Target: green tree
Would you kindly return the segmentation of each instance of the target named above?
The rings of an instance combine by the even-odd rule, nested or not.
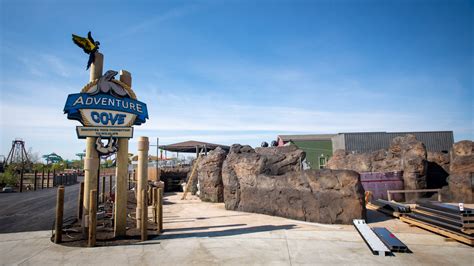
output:
[[[14,186],[18,183],[19,179],[19,175],[16,174],[16,170],[14,165],[10,165],[5,169],[4,173],[0,173],[0,185],[4,186],[7,185]]]

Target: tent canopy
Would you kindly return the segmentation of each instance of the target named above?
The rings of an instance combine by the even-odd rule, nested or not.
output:
[[[177,152],[192,153],[196,153],[197,149],[204,149],[208,151],[216,149],[218,147],[220,147],[225,150],[228,151],[230,150],[230,147],[225,145],[209,143],[197,141],[189,140],[191,141],[188,141],[177,143],[166,145],[160,145],[159,148],[160,148],[167,151]]]

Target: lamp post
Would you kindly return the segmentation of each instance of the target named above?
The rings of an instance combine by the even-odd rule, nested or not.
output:
[[[158,178],[158,170],[159,166],[158,168],[159,156],[158,158],[159,154],[159,137],[157,137],[156,140],[156,145],[149,144],[149,146],[154,147],[156,146],[156,167],[155,165],[156,171],[156,177],[157,181],[159,181]]]

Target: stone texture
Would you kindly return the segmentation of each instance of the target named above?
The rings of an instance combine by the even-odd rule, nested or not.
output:
[[[474,142],[467,140],[464,141],[461,141],[454,144],[450,154],[450,175],[448,178],[449,190],[453,201],[458,202],[473,203],[473,185],[474,161]]]
[[[290,146],[274,147],[260,147],[255,149],[256,153],[265,157],[266,159],[265,164],[265,168],[263,169],[263,173],[273,175],[280,175],[287,172],[293,171],[297,171],[301,169],[301,164],[305,157],[305,154],[303,150],[299,149],[294,145],[288,145]]]
[[[217,202],[224,202],[224,190],[222,180],[222,166],[227,154],[228,153],[219,147],[216,148],[216,149],[208,153],[208,155],[202,158],[198,164],[197,172],[199,183],[200,198],[202,201]]]
[[[437,152],[429,152],[428,150],[427,155],[427,160],[430,162],[436,163],[438,165],[446,172],[449,173],[450,163],[450,157],[449,153]]]
[[[223,165],[222,175],[224,187],[224,199],[226,209],[260,213],[285,217],[313,222],[350,224],[354,218],[361,218],[365,217],[364,198],[364,191],[359,179],[359,175],[355,171],[311,170],[299,171],[300,158],[304,158],[304,152],[292,146],[284,147],[260,148],[253,150],[247,146],[233,145]]]
[[[425,145],[416,139],[414,135],[408,134],[406,136],[400,137],[394,137],[388,150],[379,150],[371,153],[351,154],[341,150],[336,150],[331,158],[328,162],[326,167],[330,169],[339,169],[352,170],[358,172],[382,172],[403,171],[403,176],[405,189],[422,189],[427,187],[426,180],[427,160],[427,154]],[[415,194],[407,194],[406,201],[412,201],[419,196]]]

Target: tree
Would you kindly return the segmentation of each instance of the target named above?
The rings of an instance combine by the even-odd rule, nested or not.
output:
[[[31,163],[36,164],[34,163],[39,163],[40,161],[40,157],[38,152],[33,152],[32,148],[30,147],[27,152],[28,159],[29,159]]]
[[[0,185],[4,185],[14,186],[18,183],[19,177],[19,176],[15,174],[15,165],[10,165],[5,169],[4,173],[0,173]]]

